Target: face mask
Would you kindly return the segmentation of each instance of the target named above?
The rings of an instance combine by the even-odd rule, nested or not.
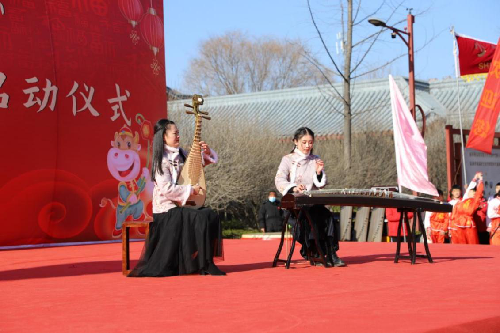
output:
[[[275,202],[276,201],[276,197],[269,197],[269,201],[271,202]]]

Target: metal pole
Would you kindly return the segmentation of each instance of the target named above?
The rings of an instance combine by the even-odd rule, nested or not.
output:
[[[454,27],[452,27],[451,32],[453,35],[454,44],[454,48],[453,52],[454,54],[455,68],[456,83],[457,99],[458,104],[459,122],[460,129],[461,147],[461,151],[462,155],[461,157],[462,161],[463,173],[463,179],[465,184],[467,184],[467,177],[465,163],[465,151],[464,138],[462,122],[461,110],[460,89],[459,83],[459,79],[458,60],[457,62],[458,56],[458,48],[455,35]]]
[[[410,106],[410,110],[415,121],[416,119],[416,110],[415,89],[415,85],[414,62],[414,42],[413,29],[414,17],[410,12],[407,17],[408,33],[408,49],[409,71],[409,92]]]

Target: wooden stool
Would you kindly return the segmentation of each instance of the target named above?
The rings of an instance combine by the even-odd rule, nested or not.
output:
[[[149,224],[153,221],[125,221],[122,226],[122,271],[123,275],[127,275],[130,271],[130,237],[129,230],[131,228],[136,228],[145,227],[146,229],[145,235],[147,236],[149,232]]]

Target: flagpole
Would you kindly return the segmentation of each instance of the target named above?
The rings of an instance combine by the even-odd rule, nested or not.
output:
[[[398,140],[395,134],[396,132],[396,125],[397,127],[396,117],[394,113],[394,110],[392,110],[393,126],[393,135],[395,146],[396,168],[397,166],[397,180],[399,193],[402,193],[402,186],[400,181],[399,176],[401,173],[400,156],[398,144]],[[406,242],[406,232],[405,225],[406,220],[404,220],[403,225],[403,241]],[[389,82],[391,82],[390,78],[391,80],[392,75],[389,75]],[[392,108],[392,95],[391,97],[391,110]],[[405,214],[402,211],[401,214]],[[392,90],[391,85],[390,88]]]
[[[464,137],[463,132],[462,118],[461,111],[461,106],[460,91],[459,80],[458,55],[458,48],[455,33],[454,27],[452,25],[450,32],[453,36],[454,46],[453,52],[454,56],[455,71],[456,83],[457,97],[459,117],[460,134],[461,144],[462,161],[463,173],[463,178],[467,184],[467,178],[465,162],[465,148],[463,137]]]

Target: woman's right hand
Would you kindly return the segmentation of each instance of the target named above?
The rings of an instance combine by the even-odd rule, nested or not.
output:
[[[306,189],[306,187],[302,184],[299,185],[294,187],[293,190],[294,193],[301,193],[305,191]]]
[[[192,194],[194,195],[198,195],[202,189],[199,185],[193,185],[192,188]]]

